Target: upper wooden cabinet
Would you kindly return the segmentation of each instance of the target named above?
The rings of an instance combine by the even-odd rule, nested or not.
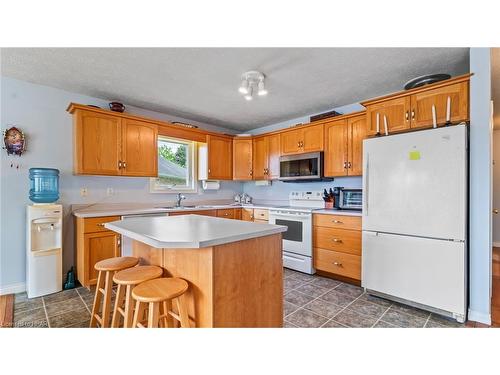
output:
[[[233,172],[232,163],[233,156],[232,154],[233,148],[232,137],[211,135],[207,135],[208,159],[208,179],[223,180],[232,180],[232,170]]]
[[[447,100],[450,98],[450,120],[453,124],[469,120],[469,108],[468,104],[469,94],[469,83],[466,81],[417,93],[411,96],[411,105],[412,109],[411,116],[411,128],[421,128],[432,127],[433,122],[432,117],[432,106],[435,106],[436,112],[437,124],[441,126],[446,123]]]
[[[242,139],[235,138],[233,141],[233,180],[252,180],[252,166],[253,142],[251,138],[246,139]]]
[[[362,142],[366,135],[366,115],[363,113],[357,115],[340,118],[325,124],[325,141],[324,164],[324,175],[329,177],[342,176],[354,176],[362,174]]]
[[[253,139],[253,180],[266,180],[277,179],[279,175],[280,139],[280,134],[276,134],[267,136],[257,137]]]
[[[273,135],[266,136],[268,143],[268,170],[267,177],[272,180],[273,179],[278,179],[280,174],[280,158],[281,154],[280,147],[280,134],[275,134]]]
[[[369,135],[375,135],[377,131],[376,129],[377,115],[379,116],[379,125],[380,133],[384,133],[385,129],[384,124],[384,116],[387,122],[388,133],[404,131],[410,128],[410,108],[411,104],[410,100],[410,96],[406,96],[388,100],[382,102],[367,106],[367,127]]]
[[[386,116],[389,133],[399,132],[412,129],[429,128],[433,126],[432,111],[432,106],[435,106],[436,112],[437,126],[443,126],[446,122],[446,116],[448,97],[450,101],[450,122],[455,124],[460,122],[469,120],[469,84],[470,74],[443,81],[430,85],[386,96],[361,103],[367,108],[367,123],[368,135],[375,135],[377,114],[379,115],[380,133],[384,135],[384,116]]]
[[[281,154],[284,155],[305,153],[312,152],[323,151],[323,124],[317,124],[319,125],[305,126],[292,130],[288,130],[281,133]]]
[[[77,108],[72,111],[74,128],[74,174],[122,176],[134,176],[157,177],[157,125],[144,121],[134,120],[99,112]]]
[[[158,151],[157,140],[157,126],[146,122],[128,119],[122,119],[122,175],[131,176],[157,176]]]

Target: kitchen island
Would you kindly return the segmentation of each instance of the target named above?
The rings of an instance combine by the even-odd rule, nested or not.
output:
[[[140,263],[161,266],[165,272],[165,276],[181,277],[190,283],[187,295],[190,317],[195,327],[282,327],[283,322],[282,233],[288,229],[284,226],[256,223],[197,215],[182,215],[184,216],[140,217],[106,223],[106,228],[133,239],[133,255],[140,258]]]

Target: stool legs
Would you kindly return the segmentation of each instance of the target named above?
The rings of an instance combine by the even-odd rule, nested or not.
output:
[[[180,323],[182,328],[190,328],[190,324],[189,319],[187,308],[186,299],[184,294],[183,294],[174,299],[176,300],[177,308],[179,313]]]
[[[102,328],[108,328],[109,326],[110,317],[112,305],[111,304],[112,289],[113,283],[112,276],[113,278],[113,273],[107,270],[105,278],[104,299],[102,313]]]
[[[96,327],[99,322],[102,328],[107,328],[111,325],[109,325],[111,309],[111,301],[113,281],[112,280],[113,276],[113,272],[109,271],[99,271],[98,278],[92,311],[92,314],[90,323],[90,327]],[[99,318],[99,315],[98,315],[102,297],[101,294],[105,297],[102,304],[102,314]]]
[[[104,285],[104,281],[103,272],[99,270],[98,276],[98,280],[97,282],[93,305],[90,324],[90,328],[97,327],[97,318],[101,301],[102,296],[100,292],[100,290]]]
[[[148,314],[148,328],[156,328],[158,327],[159,317],[159,303],[157,302],[151,302],[149,303]]]
[[[119,310],[123,304],[125,297],[126,287],[120,284],[118,284],[116,295],[115,304],[114,308],[112,321],[111,326],[114,328],[119,327],[121,318],[121,313],[120,315]]]
[[[127,285],[126,289],[125,306],[125,311],[124,326],[125,328],[129,328],[133,326],[134,306],[134,301],[131,294],[132,285]]]

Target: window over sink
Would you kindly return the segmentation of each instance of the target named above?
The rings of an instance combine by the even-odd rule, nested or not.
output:
[[[157,145],[158,151],[158,177],[150,179],[150,191],[153,193],[162,193],[197,192],[196,157],[196,142],[192,141],[177,139],[163,136],[159,136]]]

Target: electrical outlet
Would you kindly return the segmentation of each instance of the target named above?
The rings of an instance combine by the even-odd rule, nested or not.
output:
[[[88,194],[88,189],[86,187],[82,187],[80,190],[80,194],[82,197],[86,197]]]
[[[107,196],[113,196],[114,194],[114,189],[110,187],[108,187],[106,191]]]

